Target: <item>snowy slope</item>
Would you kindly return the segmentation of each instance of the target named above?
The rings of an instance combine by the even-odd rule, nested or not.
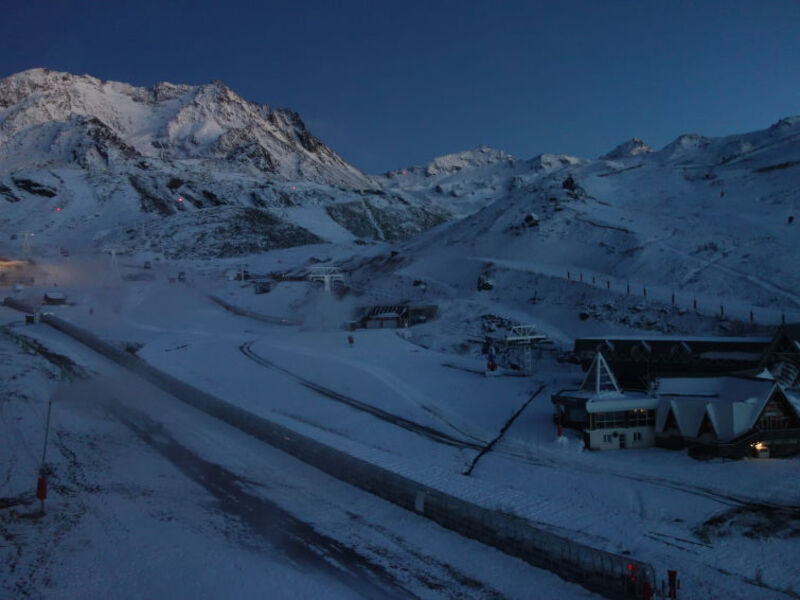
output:
[[[797,223],[789,222],[800,210],[797,183],[800,172],[800,119],[789,117],[762,131],[719,138],[684,135],[657,152],[613,151],[614,159],[589,160],[543,156],[533,160],[474,167],[443,179],[450,186],[459,186],[464,196],[482,195],[487,187],[494,188],[484,208],[467,217],[423,234],[403,246],[401,264],[389,271],[427,282],[444,283],[458,298],[475,292],[475,281],[481,272],[508,279],[501,287],[483,295],[499,302],[524,301],[547,289],[560,290],[570,272],[572,279],[585,278],[570,302],[582,295],[583,301],[616,302],[628,281],[639,303],[658,299],[668,305],[673,291],[685,307],[694,297],[706,314],[735,309],[741,319],[753,306],[757,315],[779,318],[782,311],[794,319],[800,307],[800,275],[796,268]],[[425,180],[416,174],[417,190]]]

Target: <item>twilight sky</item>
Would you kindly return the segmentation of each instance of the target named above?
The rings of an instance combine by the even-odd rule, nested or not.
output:
[[[439,1],[295,1],[5,0],[0,21],[0,77],[38,66],[146,86],[161,80],[195,84],[221,79],[248,100],[297,109],[314,133],[354,165],[370,173],[426,162],[434,156],[487,144],[525,159],[546,151],[594,158],[635,135],[658,149],[682,133],[694,132],[714,136],[760,129],[785,116],[800,114],[800,0],[726,0],[691,2],[683,0]]]

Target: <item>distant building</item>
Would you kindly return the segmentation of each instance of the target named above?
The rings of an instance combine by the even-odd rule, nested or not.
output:
[[[43,300],[43,304],[54,305],[61,305],[66,303],[66,297],[65,293],[56,291],[49,291],[44,293]]]
[[[394,305],[392,306],[376,306],[372,307],[362,320],[362,326],[367,329],[384,328],[396,328],[407,327],[409,322],[408,311],[408,307],[401,305]]]
[[[653,378],[668,376],[704,375],[728,373],[757,369],[761,365],[766,350],[774,340],[766,337],[701,337],[679,336],[609,336],[605,337],[580,338],[575,340],[574,351],[584,370],[588,369],[598,352],[602,352],[606,361],[624,388],[646,390]]]
[[[403,304],[387,305],[373,306],[364,310],[364,315],[353,325],[368,329],[385,328],[402,328],[426,322],[437,314],[439,308],[434,305],[419,305],[415,306]]]

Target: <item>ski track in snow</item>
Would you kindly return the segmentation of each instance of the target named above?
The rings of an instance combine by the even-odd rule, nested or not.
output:
[[[278,366],[254,352],[250,346],[255,342],[249,342],[239,346],[240,351],[248,358],[264,367],[276,370],[294,379],[303,385],[326,397],[372,415],[382,420],[422,436],[435,442],[444,444],[459,448],[482,450],[482,444],[455,437],[440,431],[388,412],[335,391],[312,381],[293,372]]]

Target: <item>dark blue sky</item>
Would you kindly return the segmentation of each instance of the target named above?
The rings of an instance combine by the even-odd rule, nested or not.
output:
[[[246,99],[296,109],[316,134],[353,164],[371,173],[423,162],[437,155],[487,144],[524,159],[545,151],[595,157],[634,135],[659,148],[684,132],[722,135],[764,128],[781,117],[800,114],[800,1],[569,0],[558,2],[471,1],[443,2],[336,1],[168,2],[105,0],[6,0],[0,20],[0,77],[38,65],[146,86],[162,80],[197,84],[220,78]]]

